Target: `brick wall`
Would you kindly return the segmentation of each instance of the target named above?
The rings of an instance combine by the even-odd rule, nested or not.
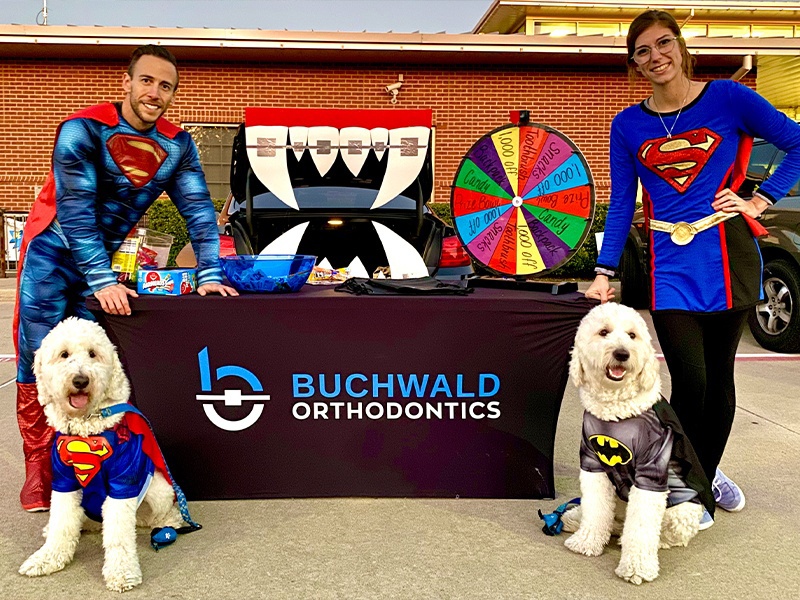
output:
[[[434,201],[449,201],[449,187],[463,155],[481,135],[508,122],[508,110],[530,108],[532,121],[555,127],[573,140],[586,156],[594,176],[598,201],[607,201],[609,184],[606,152],[609,123],[616,112],[649,94],[646,84],[630,87],[624,68],[560,68],[483,66],[426,66],[398,64],[374,65],[338,65],[207,63],[181,62],[181,82],[176,101],[166,115],[172,122],[241,123],[246,106],[345,108],[432,108],[436,128]],[[62,117],[97,102],[120,100],[124,63],[44,60],[7,60],[0,63],[0,210],[27,211],[34,199],[34,190],[43,183],[48,169],[54,130]],[[396,106],[382,88],[395,81],[400,72],[406,77]],[[730,76],[727,72],[699,72],[697,80]],[[755,88],[755,76],[750,74],[745,81]]]

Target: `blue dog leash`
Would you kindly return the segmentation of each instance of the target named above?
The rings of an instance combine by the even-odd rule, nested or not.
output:
[[[190,525],[176,529],[171,527],[156,528],[151,531],[151,546],[157,551],[161,548],[175,542],[178,534],[188,533],[202,529],[201,525],[192,520],[188,508],[186,497],[171,473],[162,452],[161,454],[162,461],[172,484],[176,497],[180,513],[184,521]],[[140,416],[152,431],[152,427],[146,417],[135,407],[128,403],[123,403],[100,409],[100,415],[105,418],[122,413],[131,412]]]
[[[538,509],[538,516],[545,523],[542,529],[545,534],[549,536],[559,535],[563,529],[563,522],[561,518],[566,511],[572,506],[580,505],[580,498],[573,498],[573,499],[558,506],[553,513],[544,514]]]

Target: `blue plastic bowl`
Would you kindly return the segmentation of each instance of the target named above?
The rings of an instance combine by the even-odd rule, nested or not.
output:
[[[312,255],[233,255],[220,258],[221,268],[233,287],[241,292],[276,293],[287,292],[296,292],[306,283],[315,265],[317,257]]]

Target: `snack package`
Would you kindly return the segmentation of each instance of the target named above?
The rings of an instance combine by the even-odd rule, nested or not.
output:
[[[308,284],[315,285],[327,285],[338,284],[348,279],[348,269],[344,268],[337,269],[327,268],[320,266],[315,266],[307,282]]]
[[[137,233],[142,239],[140,255],[140,266],[153,266],[157,268],[166,268],[171,247],[174,239],[172,235],[149,229],[143,228],[138,228]]]
[[[118,273],[118,282],[136,282],[139,267],[152,268],[162,268],[166,267],[172,242],[173,236],[153,230],[144,228],[135,228],[128,236],[117,251],[112,256],[111,267],[114,272]]]
[[[137,264],[138,253],[141,245],[142,238],[138,236],[128,236],[122,243],[118,250],[112,255],[111,264],[112,271],[118,273],[117,278],[120,283],[129,282],[136,282]]]
[[[137,292],[141,294],[174,295],[188,294],[197,290],[196,268],[172,268],[170,269],[138,269]]]

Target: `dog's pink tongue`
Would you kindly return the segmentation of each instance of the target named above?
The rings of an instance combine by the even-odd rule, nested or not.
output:
[[[620,378],[624,376],[626,371],[624,367],[618,366],[616,367],[611,367],[609,370],[614,377]]]
[[[89,398],[88,394],[74,394],[70,396],[69,402],[72,407],[77,409],[84,408],[88,404]]]

